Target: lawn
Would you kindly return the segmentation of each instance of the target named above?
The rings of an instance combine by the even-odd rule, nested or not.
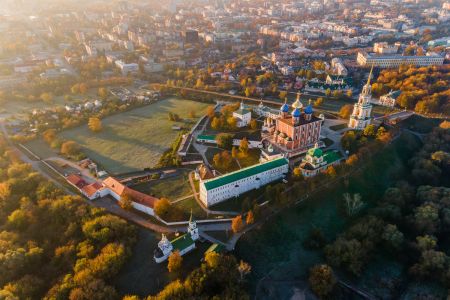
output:
[[[343,123],[343,124],[334,125],[329,127],[331,130],[336,131],[343,130],[341,129],[347,128],[347,123]]]
[[[255,148],[251,149],[250,148],[246,156],[243,153],[239,152],[237,156],[237,158],[242,169],[243,168],[248,167],[256,164],[259,163],[260,154],[260,150]]]
[[[141,192],[160,198],[164,197],[172,201],[184,196],[190,195],[193,193],[191,187],[189,183],[188,175],[190,171],[186,170],[181,170],[177,175],[165,178],[142,183],[132,186],[132,188]]]
[[[110,173],[119,173],[135,171],[148,167],[152,167],[156,165],[162,153],[169,148],[180,132],[172,130],[172,125],[191,126],[196,120],[187,119],[190,111],[195,111],[198,117],[204,113],[208,104],[193,101],[174,98],[170,98],[150,105],[102,119],[103,131],[95,134],[90,131],[86,125],[62,132],[59,137],[68,140],[73,140],[81,145],[86,155],[101,165]],[[177,114],[184,120],[180,122],[173,122],[168,119],[169,112]]]
[[[173,206],[182,210],[185,214],[187,216],[189,215],[191,211],[195,219],[206,219],[207,215],[204,211],[199,205],[196,201],[194,197],[192,197],[175,203],[174,202]]]

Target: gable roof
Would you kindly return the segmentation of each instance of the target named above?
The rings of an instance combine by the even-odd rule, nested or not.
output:
[[[109,177],[103,181],[103,185],[121,197],[122,195],[127,194],[134,200],[132,201],[147,207],[153,208],[157,198],[151,196],[130,188],[126,186],[121,183],[116,179],[112,177]]]
[[[73,185],[81,189],[82,188],[87,185],[87,182],[78,175],[74,174],[69,174],[71,175],[67,176],[66,180]]]
[[[93,183],[88,185],[82,188],[83,193],[87,196],[90,197],[96,193],[98,191],[104,187],[100,184],[101,183],[95,182]]]
[[[204,187],[205,185],[206,190],[210,190],[245,178],[267,171],[284,165],[288,165],[287,159],[283,158],[278,158],[273,160],[252,166],[235,171],[225,175],[214,178],[209,180],[203,181]]]

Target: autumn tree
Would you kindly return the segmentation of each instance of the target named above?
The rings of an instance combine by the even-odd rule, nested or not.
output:
[[[82,94],[86,94],[88,90],[88,87],[86,83],[81,83],[79,86],[79,93]]]
[[[132,205],[133,199],[131,195],[127,193],[124,193],[120,198],[119,203],[120,207],[125,210],[130,210],[134,207]]]
[[[254,215],[251,209],[250,211],[248,211],[246,218],[246,224],[249,225],[253,224],[255,220],[254,219]]]
[[[98,96],[102,99],[106,99],[108,95],[108,92],[106,88],[102,87],[101,86],[98,90]]]
[[[345,104],[347,105],[342,106],[339,112],[339,116],[344,119],[348,119],[350,116],[352,112],[353,108],[353,106],[349,104]]]
[[[91,117],[90,119],[89,117],[88,125],[89,129],[93,132],[99,132],[103,129],[101,120],[97,117]]]
[[[40,98],[43,102],[48,103],[52,102],[53,100],[53,95],[50,93],[42,93],[40,96]]]
[[[161,198],[157,200],[156,201],[154,205],[154,211],[158,216],[163,217],[167,216],[172,208],[171,205],[170,201],[166,198]]]
[[[220,148],[227,149],[231,149],[231,148],[233,144],[233,135],[225,133],[221,133],[216,136],[216,140],[217,144]]]
[[[240,232],[243,228],[243,222],[242,217],[243,216],[239,215],[232,219],[232,229],[234,233]]]
[[[211,120],[215,115],[215,110],[214,106],[208,106],[207,109],[206,114]]]
[[[251,271],[251,265],[247,263],[242,260],[241,260],[237,268],[239,272],[240,276],[240,280],[242,281],[243,280],[245,275],[249,274]]]
[[[241,139],[239,147],[240,152],[242,153],[245,158],[248,154],[249,146],[249,142],[248,144],[247,138],[243,137],[245,138]]]
[[[321,106],[323,103],[323,98],[317,98],[314,102],[314,106],[317,107]]]
[[[65,155],[71,156],[75,156],[79,154],[81,149],[79,145],[74,141],[67,141],[63,143],[62,143],[60,152]]]
[[[181,255],[179,250],[176,250],[169,255],[168,260],[168,266],[167,264],[168,271],[172,273],[175,272],[179,271],[181,268],[183,259]]]
[[[287,91],[281,91],[280,90],[279,95],[280,100],[285,100],[287,96]]]
[[[54,129],[47,129],[43,134],[43,139],[49,144],[51,144],[56,138],[56,130]]]
[[[257,129],[257,121],[255,119],[251,119],[250,123],[249,126],[250,124],[250,129],[255,130]]]
[[[321,265],[317,265],[310,269],[309,284],[313,292],[322,299],[325,298],[331,294],[337,282],[332,269],[330,266],[323,264]]]

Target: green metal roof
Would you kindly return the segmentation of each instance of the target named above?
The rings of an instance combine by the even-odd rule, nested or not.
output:
[[[220,253],[224,251],[225,249],[226,248],[222,245],[217,243],[212,244],[208,249],[207,249],[205,253],[213,252]]]
[[[273,160],[252,166],[232,172],[228,174],[208,180],[203,182],[205,186],[206,190],[210,190],[251,176],[288,164],[287,159],[283,158],[279,158]]]
[[[308,154],[311,156],[317,157],[321,157],[323,155],[323,151],[321,149],[317,148],[313,148],[308,150]]]
[[[190,235],[191,234],[185,234],[171,241],[172,247],[173,245],[174,250],[180,250],[180,251],[189,247],[193,244],[195,244]]]
[[[342,157],[338,152],[330,151],[329,151],[325,153],[323,159],[324,157],[324,162],[325,160],[327,164],[330,164],[336,161],[341,159]]]
[[[198,139],[207,140],[215,140],[216,136],[214,135],[198,135],[197,137],[197,141]]]

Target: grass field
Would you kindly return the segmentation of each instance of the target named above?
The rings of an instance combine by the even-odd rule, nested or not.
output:
[[[172,201],[177,199],[181,197],[190,195],[193,193],[189,183],[188,175],[190,171],[186,170],[181,170],[179,175],[166,178],[143,183],[141,183],[132,187],[134,189],[142,192],[159,198],[163,197],[167,198]]]
[[[103,119],[103,131],[96,134],[92,133],[86,125],[65,131],[60,134],[61,138],[75,141],[81,145],[86,155],[98,163],[111,173],[119,173],[140,170],[147,167],[152,167],[156,165],[162,153],[169,148],[179,132],[171,129],[173,125],[191,125],[195,120],[188,119],[189,111],[195,111],[198,117],[204,113],[208,104],[193,101],[172,98]],[[173,122],[168,119],[168,112],[176,113],[188,122]]]

